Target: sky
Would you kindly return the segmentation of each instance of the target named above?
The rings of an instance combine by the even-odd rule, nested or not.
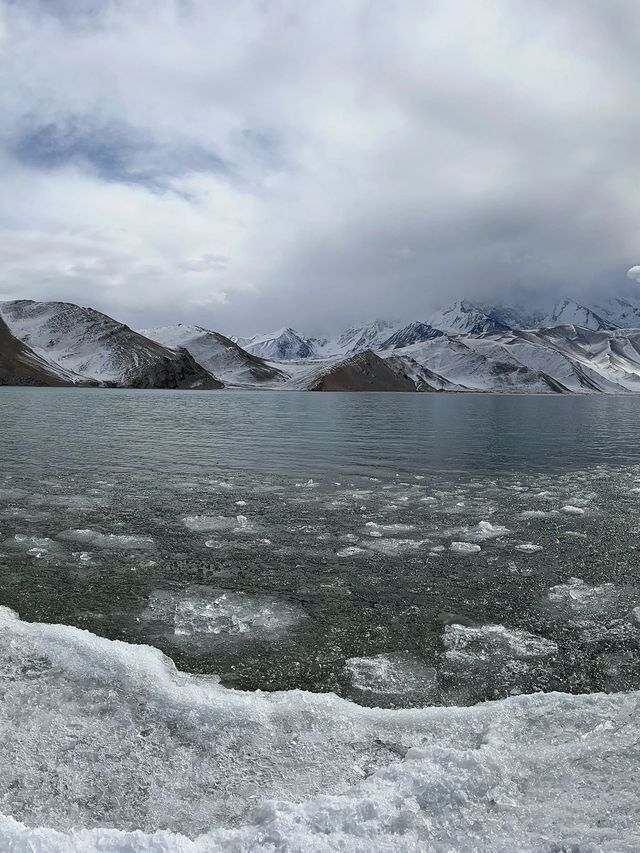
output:
[[[135,327],[190,321],[231,334],[247,334],[292,325],[314,334],[378,316],[418,320],[454,298],[542,304],[563,294],[593,304],[617,292],[639,295],[640,274],[626,274],[640,259],[640,5],[634,0],[355,0],[0,0],[0,297],[66,300],[96,307]]]

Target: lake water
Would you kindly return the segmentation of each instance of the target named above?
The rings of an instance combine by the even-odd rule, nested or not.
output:
[[[619,690],[640,687],[639,622],[640,588],[640,402],[637,398],[236,392],[197,392],[5,388],[0,391],[0,601],[28,620],[76,625],[102,636],[157,646],[186,671],[219,675],[224,685],[243,689],[331,691],[365,705],[467,704],[522,692]]]
[[[152,849],[164,853],[279,850],[395,853],[400,850],[550,853],[565,850],[632,852],[640,848],[635,812],[640,762],[637,727],[640,678],[640,454],[637,399],[418,395],[2,389],[0,403],[0,849],[116,853]]]

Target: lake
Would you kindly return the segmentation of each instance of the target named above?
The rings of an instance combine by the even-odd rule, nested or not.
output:
[[[225,686],[245,689],[330,691],[364,705],[468,704],[523,692],[625,690],[640,686],[638,549],[640,545],[640,404],[638,398],[411,394],[341,394],[2,388],[0,394],[2,465],[0,472],[0,601],[28,620],[76,625],[106,637],[157,646],[186,671],[218,675]]]

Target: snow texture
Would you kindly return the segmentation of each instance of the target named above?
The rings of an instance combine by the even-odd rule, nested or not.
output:
[[[208,851],[377,852],[482,853],[633,853],[640,848],[640,834],[636,817],[640,764],[637,693],[599,695],[534,694],[466,708],[428,708],[396,711],[361,707],[328,694],[239,692],[223,688],[215,679],[181,674],[158,650],[103,639],[71,627],[23,623],[8,609],[0,610],[3,738],[0,742],[0,836],[4,850],[14,853],[204,853]],[[473,645],[493,649],[496,643],[530,666],[553,650],[539,638],[495,629],[473,634],[457,626],[448,634],[450,651],[482,662]],[[388,672],[387,666],[367,663],[350,661],[351,671]]]

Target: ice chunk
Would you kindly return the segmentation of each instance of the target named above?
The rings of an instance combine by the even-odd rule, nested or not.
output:
[[[585,509],[572,505],[566,505],[561,507],[561,511],[566,514],[579,516],[585,514]]]
[[[310,479],[305,482],[296,482],[294,487],[301,488],[314,488],[319,485],[312,479]]]
[[[606,610],[617,603],[619,596],[618,588],[612,583],[590,586],[580,578],[572,577],[567,583],[554,586],[548,591],[548,602],[565,607],[575,612],[581,612],[588,611],[592,612]]]
[[[557,646],[554,642],[522,630],[508,629],[501,625],[488,625],[472,627],[455,624],[446,626],[443,641],[445,649],[442,667],[448,701],[471,703],[510,692],[517,693],[540,689],[548,674],[548,658],[557,652]]]
[[[304,618],[304,611],[299,607],[264,596],[257,596],[238,592],[218,590],[209,587],[193,585],[180,594],[159,590],[151,595],[145,617],[154,620],[171,622],[175,636],[246,634],[250,632],[286,630]]]
[[[19,534],[16,534],[4,543],[8,548],[23,551],[36,558],[40,558],[48,554],[50,550],[55,549],[56,543],[51,539],[47,537],[41,537],[33,535]]]
[[[550,617],[557,621],[564,621],[571,627],[579,632],[585,642],[596,642],[603,639],[626,641],[636,636],[636,629],[633,623],[633,607],[637,600],[635,590],[618,586],[612,583],[589,585],[579,578],[571,578],[569,582],[552,587],[547,594],[544,606]]]
[[[516,550],[528,554],[532,554],[537,553],[543,550],[542,546],[531,543],[524,543],[516,546]]]
[[[406,652],[385,653],[369,657],[356,657],[347,659],[345,664],[352,686],[357,690],[374,698],[378,701],[384,700],[401,699],[412,701],[428,701],[434,699],[437,691],[437,679],[436,670],[414,655]]]
[[[366,523],[365,527],[367,528],[366,532],[368,535],[375,536],[386,534],[387,535],[395,535],[404,532],[408,532],[415,529],[415,525],[411,524],[394,523],[392,524],[384,524],[371,521]]]
[[[70,529],[59,534],[59,538],[103,549],[126,550],[149,550],[155,547],[154,538],[139,535],[104,533],[90,529]]]
[[[350,545],[338,550],[335,554],[339,557],[346,557],[355,556],[361,554],[366,553],[365,549],[354,545]]]
[[[479,545],[467,542],[457,542],[455,541],[450,544],[449,550],[455,553],[463,555],[470,555],[475,554],[481,551],[481,546]]]
[[[557,652],[557,643],[525,631],[507,628],[501,625],[488,625],[473,627],[454,624],[445,627],[444,642],[447,657],[451,659],[461,657],[479,659],[506,654],[515,658],[523,659],[548,656]]]
[[[374,538],[373,541],[366,541],[366,548],[370,551],[378,552],[390,557],[394,557],[413,552],[422,551],[429,540],[423,539],[419,540],[407,539]]]
[[[249,519],[245,515],[229,516],[217,516],[195,515],[186,517],[182,520],[187,528],[195,532],[218,532],[251,533],[259,531],[261,527]]]
[[[500,537],[510,533],[509,529],[501,525],[494,525],[487,521],[480,521],[476,527],[461,527],[446,532],[446,535],[458,535],[466,541],[475,542],[481,542]]]

